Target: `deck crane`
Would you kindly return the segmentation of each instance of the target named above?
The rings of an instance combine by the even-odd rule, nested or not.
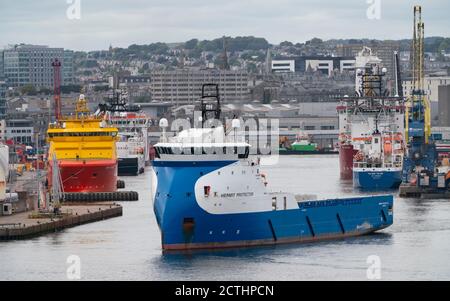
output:
[[[424,89],[424,24],[422,20],[422,8],[418,5],[414,7],[414,21],[411,57],[413,81],[412,79],[412,90],[407,102],[407,108],[405,116],[405,121],[407,148],[404,160],[402,177],[403,183],[400,188],[400,196],[422,197],[426,195],[447,194],[449,181],[447,179],[446,174],[438,170],[438,157],[435,143],[431,134],[431,117],[430,104]]]

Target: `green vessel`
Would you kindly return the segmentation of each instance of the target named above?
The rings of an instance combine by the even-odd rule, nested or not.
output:
[[[292,144],[290,149],[294,151],[313,152],[317,151],[317,144],[315,143],[310,142],[308,139],[302,139],[298,140],[293,143]]]
[[[313,154],[332,154],[337,153],[337,150],[332,148],[331,146],[327,148],[319,148],[317,143],[312,143],[308,135],[304,134],[300,134],[292,144],[289,141],[288,137],[284,136],[280,137],[279,150],[279,155],[290,155]]]

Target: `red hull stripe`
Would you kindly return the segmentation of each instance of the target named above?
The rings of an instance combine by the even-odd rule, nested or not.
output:
[[[382,228],[372,229],[364,231],[356,231],[350,232],[343,234],[335,234],[323,235],[316,237],[300,237],[286,238],[280,239],[276,241],[272,240],[264,240],[242,241],[227,242],[213,243],[197,243],[175,244],[163,244],[162,248],[165,251],[183,251],[192,250],[207,249],[230,248],[235,248],[255,246],[274,245],[281,244],[300,243],[304,243],[320,241],[332,240],[353,237],[365,235],[382,229],[385,227]]]

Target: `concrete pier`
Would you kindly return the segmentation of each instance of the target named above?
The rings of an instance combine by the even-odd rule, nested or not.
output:
[[[405,183],[401,184],[399,188],[399,193],[400,197],[409,198],[433,199],[450,199],[450,191],[443,189],[439,190],[426,187],[421,187],[414,185],[403,184]]]
[[[8,240],[29,238],[41,235],[47,233],[59,231],[63,229],[111,218],[115,217],[122,216],[122,206],[112,203],[95,203],[85,204],[65,203],[61,208],[62,216],[57,218],[43,217],[37,218],[33,216],[37,213],[32,211],[19,213],[9,216],[0,216],[0,240]]]

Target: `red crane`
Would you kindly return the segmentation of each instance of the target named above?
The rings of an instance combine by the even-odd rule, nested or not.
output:
[[[60,119],[61,115],[61,72],[60,74],[61,62],[57,59],[56,59],[52,62],[52,66],[54,71],[54,97],[55,103],[54,107],[55,111],[55,116],[57,122]]]

